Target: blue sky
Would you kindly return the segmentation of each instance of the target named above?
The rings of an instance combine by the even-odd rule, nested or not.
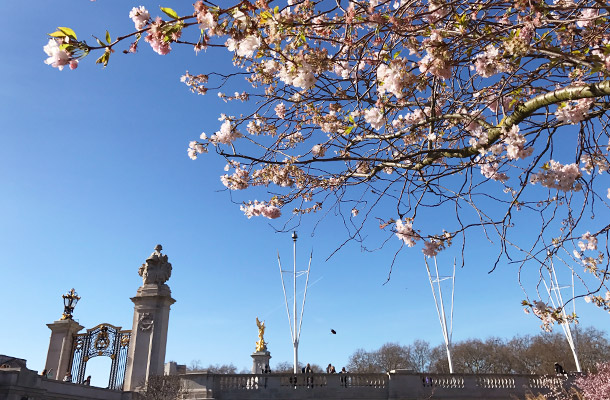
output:
[[[62,311],[61,294],[74,287],[82,297],[74,316],[87,329],[105,321],[129,329],[133,311],[132,297],[142,282],[136,270],[160,242],[174,267],[169,285],[177,302],[172,306],[166,359],[188,364],[197,359],[204,365],[231,362],[239,368],[249,368],[257,336],[256,317],[266,321],[266,336],[274,363],[292,360],[292,350],[276,258],[278,250],[287,267],[291,267],[292,243],[289,233],[276,233],[281,224],[259,219],[246,220],[219,181],[224,162],[213,155],[192,162],[186,155],[187,144],[205,130],[209,135],[219,128],[218,115],[232,109],[213,94],[205,97],[192,95],[178,80],[184,71],[205,72],[230,66],[230,54],[225,50],[194,55],[190,49],[177,49],[168,56],[158,56],[143,42],[137,55],[114,54],[106,70],[94,65],[94,56],[84,60],[76,71],[60,71],[43,64],[46,35],[58,26],[70,26],[82,37],[104,33],[108,27],[113,38],[134,28],[127,15],[132,6],[143,4],[153,11],[157,3],[91,2],[82,0],[75,2],[8,2],[2,10],[9,17],[4,28],[13,38],[1,41],[0,90],[0,177],[3,189],[0,198],[0,234],[5,325],[0,331],[0,353],[27,359],[30,369],[43,369],[50,331],[45,325],[59,318]],[[299,227],[298,266],[305,269],[310,249],[315,250],[300,347],[301,361],[343,367],[356,348],[374,349],[387,342],[406,344],[422,338],[435,345],[443,342],[420,249],[400,252],[390,281],[386,283],[391,261],[400,244],[395,238],[380,252],[362,252],[356,243],[349,244],[327,262],[326,258],[341,244],[344,232],[339,220],[330,216],[311,235],[316,219],[307,220]],[[519,304],[523,296],[517,281],[516,267],[503,262],[493,274],[488,274],[498,248],[481,237],[472,237],[467,265],[456,273],[454,340],[539,333],[539,321],[524,314]],[[579,302],[580,324],[608,331],[610,324],[608,314]],[[458,248],[445,252],[438,260],[448,274]],[[107,374],[94,372],[94,381],[103,386]],[[106,361],[91,360],[92,371],[99,371]],[[372,240],[386,238],[371,230]]]

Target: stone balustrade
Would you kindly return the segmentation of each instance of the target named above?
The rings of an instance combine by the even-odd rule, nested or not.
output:
[[[551,385],[562,384],[569,388],[572,378],[566,377],[530,375],[460,374],[423,374],[406,371],[394,371],[388,374],[275,374],[213,374],[193,372],[180,374],[191,399],[247,400],[304,399],[386,400],[403,399],[449,399],[453,400],[488,399],[508,400],[523,399],[527,393],[547,393]]]
[[[326,400],[418,400],[429,399],[470,400],[475,399],[504,400],[525,399],[526,394],[547,393],[549,388],[558,385],[569,388],[574,377],[529,375],[455,374],[424,374],[398,370],[387,374],[242,374],[213,374],[198,372],[178,373],[187,392],[184,399],[253,400],[282,400],[286,399],[305,400],[315,399]],[[0,400],[40,399],[49,400],[130,400],[137,397],[131,393],[73,384],[45,378],[26,368],[0,369]]]

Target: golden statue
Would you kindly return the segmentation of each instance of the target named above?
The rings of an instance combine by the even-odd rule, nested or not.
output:
[[[258,317],[256,318],[256,322],[258,329],[258,337],[259,341],[256,342],[256,352],[263,352],[267,350],[267,344],[264,340],[265,324],[263,320],[263,322],[259,321]]]

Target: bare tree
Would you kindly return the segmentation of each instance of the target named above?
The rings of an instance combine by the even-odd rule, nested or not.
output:
[[[181,399],[189,393],[183,386],[180,377],[177,375],[154,375],[149,377],[144,390],[139,393],[140,399],[143,400],[177,400]]]
[[[363,349],[357,349],[349,358],[347,368],[350,372],[359,373],[372,373],[383,372],[378,364],[374,353],[370,353]]]
[[[193,360],[187,368],[187,370],[192,371],[206,371],[210,373],[223,374],[233,374],[237,373],[237,368],[233,363],[227,364],[211,364],[206,367],[202,366],[201,361],[199,360]]]
[[[425,372],[429,370],[431,355],[431,351],[430,344],[426,341],[418,339],[414,341],[410,348],[411,360],[411,364],[417,372]]]
[[[413,365],[411,363],[411,352],[409,346],[402,346],[397,343],[386,343],[379,348],[374,354],[375,363],[382,372],[388,372],[399,369],[413,369]]]

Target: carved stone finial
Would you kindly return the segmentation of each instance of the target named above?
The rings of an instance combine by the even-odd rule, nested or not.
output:
[[[146,260],[138,270],[139,275],[143,278],[143,284],[152,284],[163,285],[170,278],[172,267],[168,260],[168,256],[161,253],[162,247],[159,243],[155,248],[155,250]]]

